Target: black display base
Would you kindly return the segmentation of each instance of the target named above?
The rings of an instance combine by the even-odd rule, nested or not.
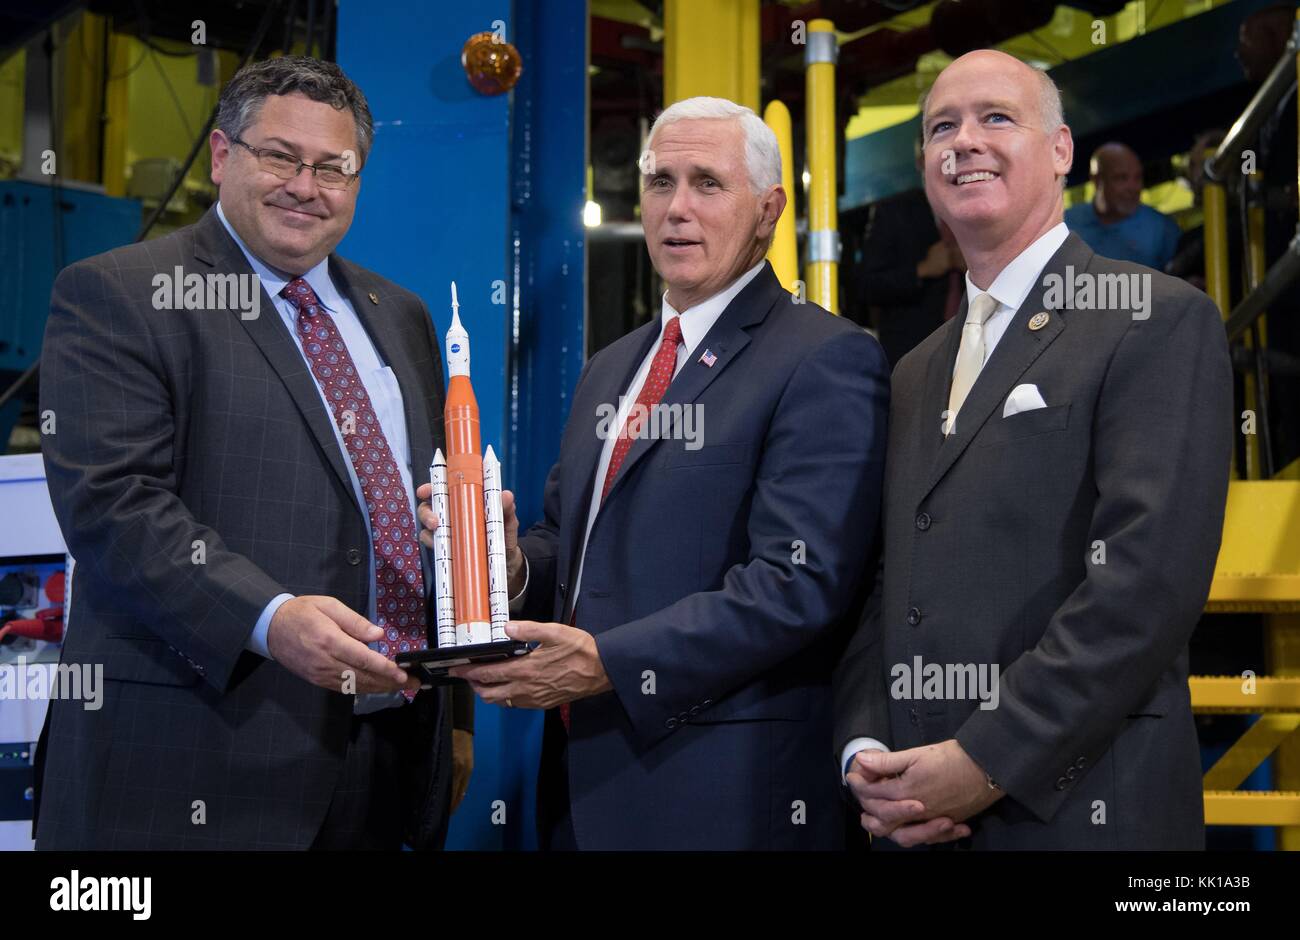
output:
[[[448,675],[448,670],[453,666],[506,660],[529,653],[532,648],[526,641],[504,640],[481,644],[436,648],[400,653],[396,657],[397,664],[413,675],[421,679],[422,685],[441,685],[457,681]]]

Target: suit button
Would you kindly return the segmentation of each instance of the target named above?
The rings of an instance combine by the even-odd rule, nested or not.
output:
[[[914,708],[909,708],[909,721],[915,726],[919,726],[920,723],[918,711]]]
[[[928,530],[931,524],[931,517],[926,512],[921,512],[916,517],[915,523],[917,529],[923,531]]]
[[[910,625],[915,626],[919,624],[922,618],[921,611],[915,607],[910,607],[907,613],[907,621]]]
[[[1069,767],[1065,773],[1065,776],[1068,780],[1073,781],[1077,775],[1074,767]]]
[[[558,586],[560,595],[565,597],[567,590],[567,585],[561,581]]]
[[[707,707],[713,704],[711,699],[706,698],[701,704],[701,708]]]
[[[1065,789],[1068,784],[1065,777],[1059,777],[1055,784],[1055,789],[1059,791]]]
[[[361,561],[361,552],[357,549],[354,548],[347,551],[346,556],[348,563],[353,566],[359,565]]]
[[[1085,758],[1081,757],[1075,762],[1074,768],[1078,769],[1082,769],[1086,766],[1086,762]]]
[[[665,727],[669,730],[674,730],[678,727],[679,723],[677,718],[669,717],[665,723]]]
[[[701,709],[702,708],[698,705],[691,707],[688,713],[690,717],[694,717],[698,715]]]
[[[683,723],[687,721],[690,717],[688,712],[684,711],[677,716],[678,721]]]

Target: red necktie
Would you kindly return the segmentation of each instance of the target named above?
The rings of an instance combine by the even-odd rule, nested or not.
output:
[[[640,428],[649,415],[652,408],[660,402],[673,377],[676,367],[677,348],[682,339],[679,315],[667,321],[663,330],[663,335],[633,409],[629,413],[615,443],[603,484],[601,498],[602,505],[614,483],[618,472]],[[559,706],[561,719],[567,732],[569,728],[570,711],[568,702]],[[576,602],[571,617],[571,625],[576,626]]]
[[[312,372],[331,407],[362,490],[370,519],[376,579],[376,621],[386,632],[378,644],[378,652],[394,660],[397,653],[425,648],[424,583],[416,530],[405,485],[367,393],[335,323],[305,279],[299,277],[288,283],[281,293],[298,312],[297,326]]]

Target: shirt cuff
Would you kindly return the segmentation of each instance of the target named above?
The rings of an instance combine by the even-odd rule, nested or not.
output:
[[[529,576],[529,567],[526,555],[524,555],[524,563],[525,581],[519,592],[515,596],[510,598],[508,605],[509,613],[513,615],[520,613],[525,603],[528,588]]]
[[[841,755],[842,781],[847,787],[847,774],[850,762],[859,751],[870,749],[878,750],[889,754],[889,749],[876,739],[869,737],[858,737],[850,741],[843,750]]]
[[[282,593],[271,600],[264,609],[245,645],[245,649],[255,653],[267,659],[273,659],[269,651],[267,642],[270,623],[275,614],[284,602],[296,596],[290,593]]]

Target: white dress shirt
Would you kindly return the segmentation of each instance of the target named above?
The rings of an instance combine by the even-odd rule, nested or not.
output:
[[[1070,233],[1064,222],[1060,222],[1028,246],[999,272],[987,291],[981,291],[973,282],[968,271],[966,275],[966,289],[968,306],[980,293],[989,293],[999,304],[983,326],[985,350],[983,363],[986,363],[1016,313],[1029,295],[1045,266]],[[849,741],[841,753],[842,778],[846,776],[850,761],[861,750],[871,748],[886,751],[890,750],[874,738],[860,737]]]
[[[1064,222],[1060,222],[1028,246],[999,273],[987,291],[999,303],[983,328],[985,351],[984,359],[986,363],[1010,322],[1033,288],[1044,267],[1069,235],[1069,230]],[[965,277],[968,307],[977,295],[984,293],[973,283],[968,270]]]
[[[620,401],[616,419],[610,426],[610,433],[605,439],[596,470],[582,543],[578,572],[570,593],[576,607],[585,559],[586,544],[600,507],[603,486],[618,435],[639,395],[661,342],[666,324],[675,317],[680,318],[682,339],[677,349],[674,378],[689,360],[697,347],[733,299],[765,267],[765,259],[747,271],[724,290],[682,312],[675,310],[668,301],[667,291],[662,298],[662,314],[659,336],[650,348]]]

